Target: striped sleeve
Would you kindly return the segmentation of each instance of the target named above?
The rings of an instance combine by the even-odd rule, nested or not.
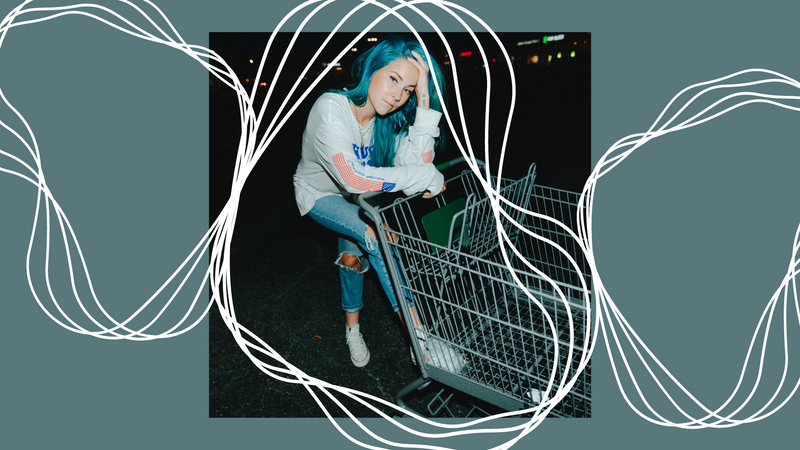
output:
[[[373,191],[390,191],[396,184],[369,179],[360,171],[355,170],[352,164],[347,162],[343,153],[338,153],[331,158],[337,171],[345,185],[362,192]]]
[[[353,151],[345,150],[354,147],[350,139],[339,124],[333,122],[320,124],[316,131],[314,146],[317,161],[342,190],[351,193],[359,193],[371,191],[382,191],[393,192],[401,190],[407,194],[411,194],[425,191],[440,192],[444,181],[443,176],[430,164],[412,164],[407,166],[378,168],[360,164]]]

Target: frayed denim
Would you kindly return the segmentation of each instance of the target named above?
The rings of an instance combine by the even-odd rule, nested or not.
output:
[[[342,292],[342,307],[345,312],[353,313],[362,310],[362,302],[364,274],[370,267],[374,268],[382,287],[388,298],[394,311],[400,311],[397,301],[377,238],[367,235],[368,223],[372,223],[371,218],[357,205],[338,195],[330,195],[318,199],[308,214],[311,218],[323,226],[339,234],[338,256],[334,263],[339,267],[340,281]],[[361,261],[361,272],[340,263],[343,253],[347,253],[351,256],[358,257]],[[409,299],[409,306],[413,305]]]

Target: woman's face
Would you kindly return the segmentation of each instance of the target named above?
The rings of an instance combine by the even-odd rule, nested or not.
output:
[[[419,76],[419,72],[414,65],[404,58],[395,60],[374,73],[370,81],[368,92],[368,102],[379,116],[386,115],[402,107],[414,92]]]

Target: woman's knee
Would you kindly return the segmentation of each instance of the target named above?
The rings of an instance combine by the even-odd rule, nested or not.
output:
[[[345,252],[341,256],[339,263],[342,265],[355,269],[359,272],[361,271],[361,260],[358,256],[353,256]]]
[[[385,233],[387,238],[395,243],[397,243],[399,239],[397,235],[393,232],[394,230],[390,227],[384,224]],[[372,237],[377,238],[376,232],[372,226],[368,225],[367,235]]]
[[[372,224],[367,224],[366,234],[365,243],[366,241],[367,250],[372,254],[379,254],[378,239],[376,231]],[[387,238],[396,243],[397,243],[399,239],[392,229],[384,224],[384,232]]]

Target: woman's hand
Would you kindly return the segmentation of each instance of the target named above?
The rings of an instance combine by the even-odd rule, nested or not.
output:
[[[443,186],[441,192],[438,194],[434,195],[427,191],[422,195],[422,198],[427,199],[429,199],[441,194],[442,193],[445,191],[446,187],[446,180],[443,184]]]
[[[417,97],[417,106],[426,109],[430,109],[430,95],[428,83],[429,67],[424,57],[412,50],[413,57],[407,57],[407,60],[413,64],[419,70],[419,78],[415,89],[415,93]]]

